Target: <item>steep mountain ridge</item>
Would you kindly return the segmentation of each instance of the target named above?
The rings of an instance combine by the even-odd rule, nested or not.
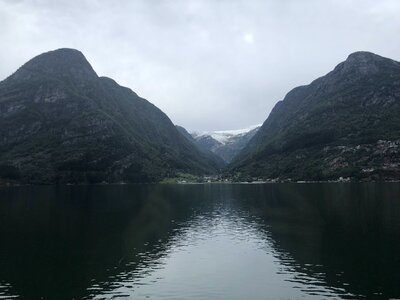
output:
[[[28,62],[0,84],[0,178],[11,179],[28,183],[87,182],[140,182],[157,181],[178,172],[187,172],[198,174],[218,172],[220,167],[217,161],[212,161],[183,137],[164,113],[152,104],[127,88],[119,86],[115,81],[106,77],[98,77],[81,52],[73,49],[60,49],[39,55]]]
[[[282,101],[278,102],[258,132],[233,162],[230,168],[233,173],[249,176],[258,176],[270,178],[284,178],[317,180],[322,179],[335,179],[342,176],[376,179],[380,178],[389,179],[399,178],[399,154],[395,146],[400,138],[400,63],[369,52],[355,52],[326,75],[315,80],[308,85],[298,87],[290,91]],[[393,148],[380,151],[378,145],[384,145],[392,142]]]
[[[215,131],[202,131],[204,132],[196,131],[192,132],[191,134],[196,143],[200,148],[209,150],[217,155],[223,159],[226,163],[230,163],[235,156],[245,147],[248,142],[257,132],[261,125],[255,125],[247,128],[235,130]]]
[[[207,147],[203,147],[203,145],[199,144],[195,139],[184,127],[177,125],[175,125],[178,131],[191,143],[211,160],[217,162],[217,164],[221,169],[227,165],[226,161],[221,157],[208,149]]]

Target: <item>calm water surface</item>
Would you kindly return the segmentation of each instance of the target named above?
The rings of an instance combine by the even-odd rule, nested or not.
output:
[[[175,299],[228,299],[400,299],[400,183],[376,183],[372,184],[307,184],[215,185],[68,186],[0,188],[0,299]]]

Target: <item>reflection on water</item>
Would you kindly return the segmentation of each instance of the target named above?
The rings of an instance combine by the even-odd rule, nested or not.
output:
[[[124,297],[140,299],[320,299],[400,298],[400,183],[377,183],[373,184],[303,184],[231,185],[178,185],[43,187],[25,187],[0,189],[0,298],[41,299],[104,299]]]

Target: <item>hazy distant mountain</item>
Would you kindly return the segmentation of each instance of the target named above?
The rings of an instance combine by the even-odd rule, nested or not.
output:
[[[259,176],[271,178],[314,179],[336,179],[341,176],[346,177],[374,179],[400,179],[400,63],[368,52],[357,52],[352,54],[332,71],[308,85],[295,88],[287,94],[283,101],[278,102],[258,132],[247,146],[233,162],[230,168],[231,172],[245,176]]]
[[[257,125],[246,128],[237,130],[217,131],[192,132],[191,134],[195,141],[198,146],[204,149],[207,149],[211,151],[222,158],[225,162],[229,163],[245,146],[258,130],[261,125]]]
[[[132,182],[156,181],[180,171],[198,174],[215,173],[219,170],[218,162],[212,160],[181,135],[166,115],[156,107],[127,88],[120,86],[113,80],[105,77],[98,77],[81,52],[71,49],[60,49],[39,55],[28,62],[0,84],[0,178],[32,183],[125,181]]]
[[[209,160],[214,161],[217,165],[221,169],[227,165],[227,162],[222,158],[218,155],[211,151],[206,147],[203,147],[203,145],[197,143],[195,139],[193,137],[184,127],[177,125],[175,125],[178,131],[199,150],[208,157]]]

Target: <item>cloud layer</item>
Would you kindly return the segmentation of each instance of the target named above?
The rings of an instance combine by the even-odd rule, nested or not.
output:
[[[134,1],[112,0],[53,1],[49,0],[0,0],[0,34],[3,46],[0,50],[0,80],[8,76],[30,58],[43,52],[63,47],[77,48],[83,52],[99,75],[111,76],[122,85],[127,86],[162,109],[174,122],[192,130],[214,130],[235,129],[263,122],[276,102],[282,99],[288,91],[296,86],[306,84],[329,71],[352,52],[360,50],[371,51],[400,61],[400,1],[394,0],[371,1],[367,0],[263,0],[138,0]]]

